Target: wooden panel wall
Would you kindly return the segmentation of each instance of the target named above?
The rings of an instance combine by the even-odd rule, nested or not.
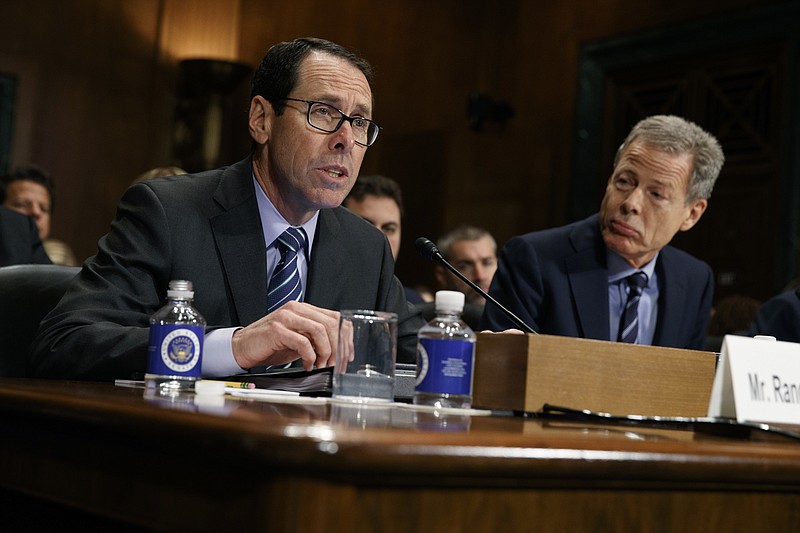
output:
[[[81,258],[94,253],[97,239],[107,231],[117,200],[126,185],[164,153],[163,137],[167,132],[166,102],[161,101],[167,81],[159,65],[156,46],[159,6],[157,0],[133,0],[121,1],[87,0],[66,2],[11,0],[0,5],[0,70],[19,74],[21,91],[12,152],[12,166],[31,163],[38,164],[52,174],[56,183],[56,203],[53,215],[52,236],[67,241]]]
[[[309,34],[331,39],[360,51],[376,68],[377,119],[386,130],[365,158],[364,172],[380,172],[398,179],[414,196],[407,197],[407,228],[397,270],[408,281],[429,269],[413,250],[412,242],[419,233],[434,238],[445,228],[463,220],[485,226],[503,243],[510,235],[565,223],[573,132],[578,49],[583,42],[717,14],[760,3],[756,0],[711,0],[702,3],[659,0],[576,0],[570,3],[539,0],[480,1],[476,0],[383,0],[343,0],[335,4],[311,0],[241,0],[234,4],[238,14],[223,20],[239,20],[239,60],[255,66],[267,48],[278,41]],[[168,162],[174,66],[158,47],[164,18],[178,0],[5,0],[0,7],[0,71],[13,70],[24,75],[11,164],[38,163],[53,174],[59,186],[53,236],[70,242],[81,257],[93,254],[97,238],[107,230],[117,199],[129,181],[143,170]],[[504,128],[488,127],[481,133],[470,130],[466,114],[467,98],[473,91],[510,102],[516,113]],[[211,14],[228,0],[203,0]],[[415,202],[421,191],[431,195]]]

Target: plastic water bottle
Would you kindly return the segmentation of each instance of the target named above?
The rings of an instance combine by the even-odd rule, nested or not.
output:
[[[193,389],[195,383],[201,375],[202,352],[206,321],[192,305],[194,293],[191,281],[181,280],[172,280],[169,284],[166,305],[157,311],[150,319],[150,329],[147,372],[145,376],[146,387],[164,393],[172,393]]]
[[[438,291],[435,296],[436,317],[430,322],[419,330],[417,348],[417,376],[414,396],[413,400],[415,404],[442,407],[466,408],[471,407],[474,359],[476,340],[476,335],[460,318],[464,305],[464,294],[456,291]]]

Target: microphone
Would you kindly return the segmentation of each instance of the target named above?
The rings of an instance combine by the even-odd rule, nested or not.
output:
[[[415,246],[418,252],[426,259],[440,263],[442,265],[477,292],[487,301],[493,304],[522,331],[529,333],[538,334],[535,330],[529,326],[495,299],[484,291],[476,284],[465,276],[448,262],[444,258],[435,244],[430,240],[424,237],[418,237],[415,242]]]

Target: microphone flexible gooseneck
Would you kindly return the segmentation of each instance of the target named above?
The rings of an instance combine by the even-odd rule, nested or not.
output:
[[[437,246],[430,240],[424,237],[418,237],[415,242],[415,246],[419,253],[428,260],[438,262],[477,292],[487,301],[493,304],[505,314],[518,328],[527,333],[538,334],[535,330],[529,326],[495,299],[484,291],[476,284],[465,276],[457,269],[444,259]]]

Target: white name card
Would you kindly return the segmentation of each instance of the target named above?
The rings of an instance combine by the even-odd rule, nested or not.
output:
[[[764,339],[727,335],[724,339],[716,371],[709,407],[708,416],[735,418],[739,423],[750,422],[800,424],[800,344]]]

